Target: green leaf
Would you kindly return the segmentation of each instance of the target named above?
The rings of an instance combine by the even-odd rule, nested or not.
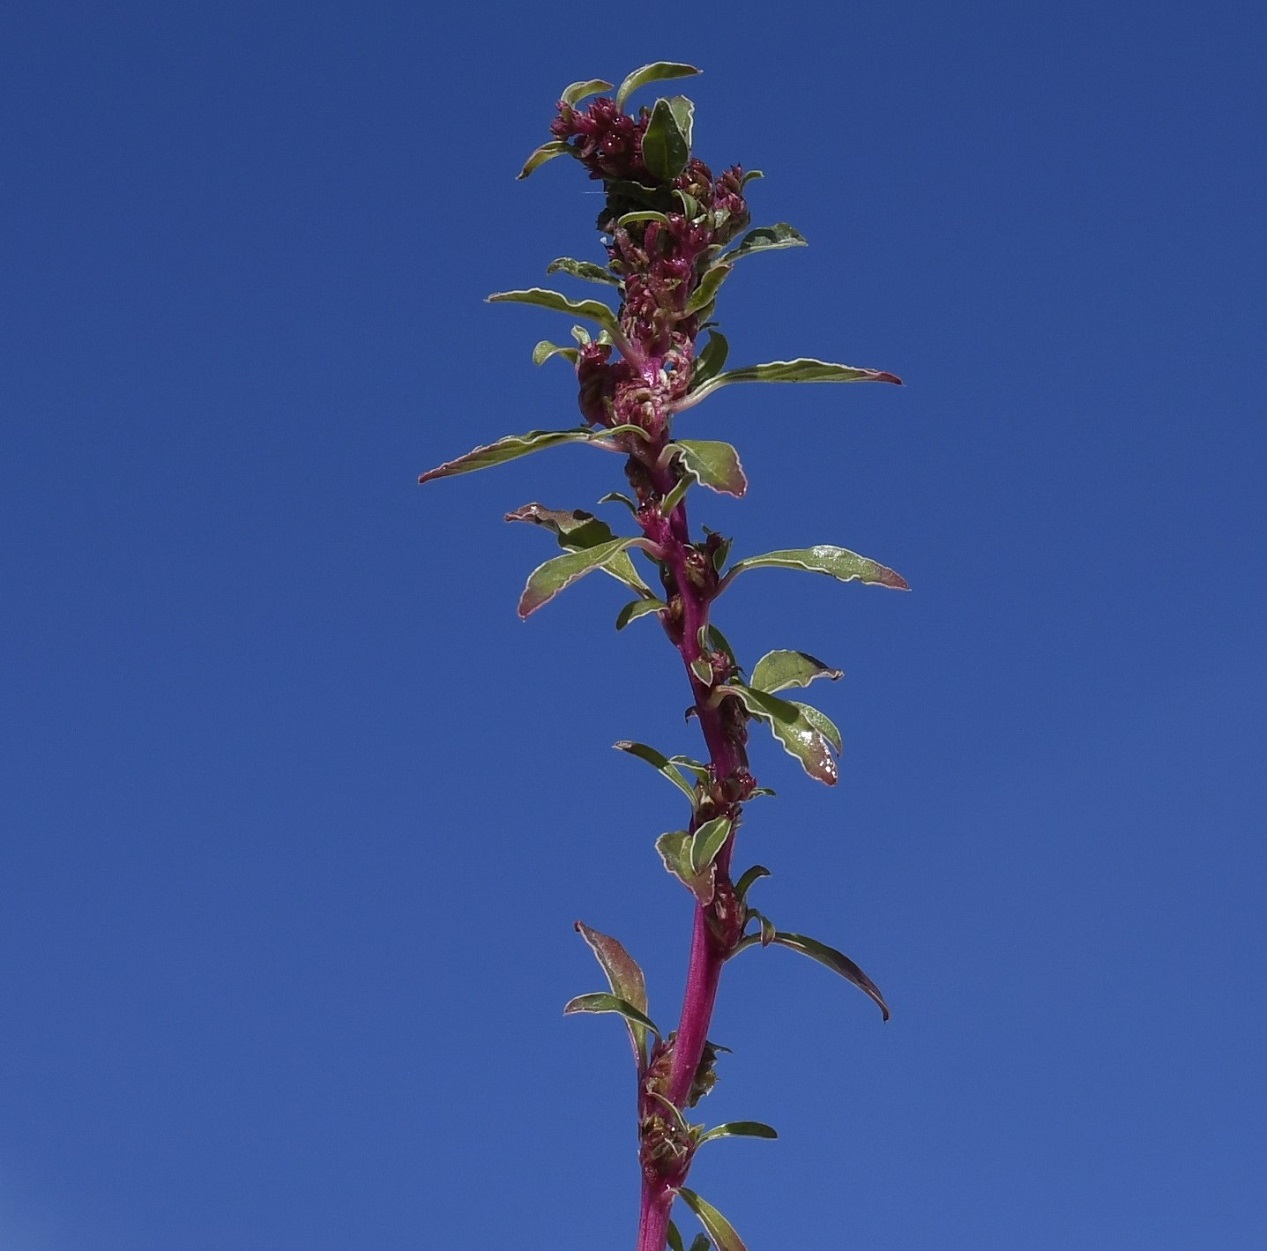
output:
[[[767,947],[774,942],[777,931],[772,921],[765,914],[751,909],[749,919],[756,919],[759,926],[759,940],[762,947]]]
[[[617,492],[609,492],[602,497],[597,501],[599,504],[610,503],[620,503],[627,507],[630,512],[636,514],[637,507],[634,501],[627,496]]]
[[[764,172],[759,169],[754,169],[746,172],[743,176],[741,182],[741,188],[746,187],[749,182],[765,178]]]
[[[648,745],[632,741],[622,740],[613,745],[615,749],[632,755],[650,764],[676,786],[683,791],[694,809],[697,799],[694,788],[688,783],[676,765],[669,758]]]
[[[560,96],[560,102],[570,106],[575,106],[578,101],[592,95],[611,90],[613,84],[601,79],[579,81],[569,85]]]
[[[629,74],[620,85],[615,100],[618,107],[623,109],[624,103],[635,90],[651,82],[685,77],[695,75],[702,72],[694,67],[683,63],[657,62],[643,66]]]
[[[534,364],[540,366],[555,355],[560,355],[564,357],[574,366],[579,362],[579,352],[578,348],[557,345],[547,340],[542,340],[534,347],[532,358]]]
[[[619,941],[587,926],[578,920],[574,926],[589,946],[604,970],[614,995],[645,1015],[648,1007],[644,973]],[[645,1063],[646,1026],[631,1020],[626,1020],[639,1068]]]
[[[768,724],[773,735],[789,754],[797,758],[810,776],[829,785],[835,785],[839,777],[832,742],[804,712],[802,706],[735,682],[721,688],[726,694],[738,697],[752,715]]]
[[[708,1130],[699,1140],[699,1144],[723,1137],[753,1137],[765,1139],[777,1139],[778,1133],[767,1124],[753,1121],[738,1121],[723,1124]]]
[[[714,625],[710,624],[707,629],[707,644],[727,656],[734,671],[738,672],[741,668],[733,649],[725,635]],[[701,640],[701,646],[705,646],[705,640]]]
[[[664,182],[671,182],[686,166],[690,154],[689,137],[680,130],[675,110],[667,99],[658,99],[654,106],[642,142],[643,160],[650,173]]]
[[[735,885],[736,894],[742,900],[746,899],[746,894],[753,884],[761,878],[771,876],[770,871],[762,865],[756,864],[745,871]]]
[[[747,1251],[745,1244],[731,1225],[720,1212],[690,1189],[681,1186],[678,1191],[679,1195],[695,1214],[720,1251]]]
[[[630,225],[649,222],[656,222],[662,225],[668,225],[668,217],[663,213],[651,210],[640,210],[630,212],[623,215],[616,221],[616,226],[626,228]]]
[[[568,257],[558,257],[546,269],[547,273],[563,272],[577,278],[619,287],[622,282],[606,268],[597,264]]]
[[[692,836],[684,829],[663,834],[656,840],[656,848],[661,857],[667,871],[689,889],[703,907],[712,902],[715,891],[715,865],[711,863],[702,871],[696,872],[691,865],[691,852]]]
[[[592,431],[587,426],[561,431],[531,431],[522,435],[506,436],[489,445],[482,446],[422,474],[419,478],[420,483],[469,472],[504,463],[546,448],[567,443],[590,442],[607,435],[607,431]]]
[[[689,668],[698,680],[705,686],[711,685],[713,681],[713,671],[709,662],[702,656],[690,662]]]
[[[641,598],[630,602],[623,606],[616,618],[615,627],[618,631],[623,630],[627,625],[643,616],[660,611],[668,606],[663,602],[653,596],[646,598]]]
[[[677,1229],[675,1224],[670,1220],[668,1224],[667,1237],[669,1251],[684,1251],[684,1245],[680,1233]]]
[[[789,702],[800,711],[802,717],[830,743],[838,756],[843,750],[843,741],[839,730],[833,722],[817,708],[801,702],[793,700]]]
[[[713,377],[723,368],[729,350],[726,338],[717,330],[710,330],[708,341],[695,359],[692,369],[692,383],[697,388],[704,382]]]
[[[705,1234],[701,1233],[696,1235],[691,1244],[690,1251],[713,1251],[713,1244]]]
[[[578,579],[605,565],[617,555],[641,540],[631,538],[622,538],[578,551],[566,553],[542,564],[530,574],[518,606],[519,616],[525,619]]]
[[[519,173],[516,177],[521,180],[526,178],[542,165],[553,159],[566,153],[570,150],[569,146],[566,142],[559,140],[554,140],[542,144],[532,152]]]
[[[692,474],[684,474],[668,494],[660,501],[659,509],[663,516],[670,516],[687,493],[695,480]]]
[[[725,259],[732,262],[742,257],[754,254],[758,252],[802,246],[808,246],[807,241],[797,230],[785,223],[777,223],[773,226],[756,228],[748,232],[734,249],[725,255]]]
[[[563,1010],[564,1014],[589,1013],[617,1013],[628,1021],[645,1028],[660,1037],[660,1032],[652,1020],[625,1000],[615,995],[604,993],[589,993],[574,998],[566,1004]]]
[[[799,651],[777,650],[768,653],[758,661],[752,672],[749,685],[755,689],[771,693],[790,687],[807,687],[815,678],[826,677],[836,681],[844,675],[842,671],[831,668],[811,655]]]
[[[551,510],[533,502],[505,515],[505,520],[530,522],[551,530],[565,549],[573,551],[591,548],[612,541],[616,538],[607,523],[583,510]],[[651,591],[634,566],[627,553],[621,553],[604,564],[603,571],[638,592],[650,596]]]
[[[731,271],[732,265],[725,263],[720,263],[712,266],[705,272],[697,287],[688,300],[683,311],[688,315],[698,314],[708,309],[715,302],[718,290]]]
[[[890,373],[826,362],[811,358],[799,358],[791,361],[775,361],[717,374],[688,395],[687,400],[692,405],[723,386],[744,382],[836,382],[879,381],[901,384],[901,379]]]
[[[773,939],[775,943],[808,956],[832,970],[865,992],[881,1009],[884,1021],[889,1019],[890,1011],[879,989],[858,965],[838,950],[800,934],[778,931]]]
[[[557,291],[539,288],[522,290],[496,293],[486,297],[487,302],[510,302],[523,303],[583,317],[596,322],[610,333],[620,334],[616,315],[606,304],[596,300],[572,300]]]
[[[683,137],[689,152],[693,138],[693,124],[695,108],[694,103],[688,97],[680,95],[667,97],[667,103],[672,113],[678,130]],[[698,212],[698,201],[695,208]],[[692,215],[689,211],[687,217]]]
[[[677,459],[695,481],[717,492],[739,498],[746,493],[748,482],[735,448],[728,443],[708,440],[674,440],[669,446],[670,453],[676,449]]]
[[[866,584],[882,585],[895,589],[908,590],[909,586],[900,574],[870,559],[843,548],[829,545],[817,545],[811,548],[778,550],[737,562],[727,574],[725,581],[726,586],[743,571],[766,567],[798,569],[826,575],[842,582],[858,580]]]
[[[692,837],[689,852],[690,871],[695,875],[701,874],[712,864],[731,832],[732,822],[729,817],[718,817],[704,823],[697,829]]]

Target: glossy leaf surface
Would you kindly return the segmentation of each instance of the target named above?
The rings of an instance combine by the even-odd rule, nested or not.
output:
[[[802,706],[739,684],[731,684],[722,689],[738,697],[752,715],[766,722],[775,738],[789,754],[795,757],[810,776],[828,785],[835,785],[838,780],[834,744],[803,712]]]
[[[480,446],[461,456],[424,473],[417,479],[421,483],[474,471],[506,462],[550,447],[567,443],[583,443],[592,441],[606,432],[596,432],[584,427],[560,431],[531,431],[521,435],[506,436],[489,445]]]
[[[802,246],[807,246],[807,240],[796,230],[786,223],[777,223],[773,226],[756,228],[748,232],[734,249],[725,255],[726,260],[731,261],[760,252]]]
[[[648,1007],[644,973],[618,940],[577,921],[574,926],[589,946],[604,970],[614,995],[645,1015]],[[642,1065],[645,1056],[646,1026],[631,1020],[626,1020],[638,1065]]]
[[[698,1139],[701,1144],[705,1142],[724,1137],[753,1137],[765,1139],[778,1139],[778,1133],[770,1126],[761,1122],[749,1121],[738,1121],[722,1124],[709,1130]]]
[[[692,873],[696,875],[704,872],[712,864],[725,842],[731,831],[732,823],[729,817],[717,817],[703,824],[697,829],[692,837],[689,852],[689,862]]]
[[[557,345],[547,340],[542,340],[534,347],[532,358],[534,364],[540,366],[556,355],[564,356],[574,367],[579,359],[579,352],[578,348],[561,345]]]
[[[679,1195],[695,1214],[715,1244],[719,1251],[748,1251],[740,1236],[720,1212],[690,1189],[683,1187],[678,1190]]]
[[[612,90],[613,84],[598,78],[593,80],[583,80],[570,84],[560,96],[560,102],[574,106],[585,97]]]
[[[592,262],[584,261],[569,257],[558,257],[547,268],[546,273],[563,272],[577,278],[619,287],[621,284],[619,279],[604,267]]]
[[[556,557],[535,569],[529,577],[518,606],[520,618],[526,618],[574,582],[604,565],[639,540],[624,538]]]
[[[797,569],[822,574],[843,582],[857,580],[866,584],[881,585],[896,589],[906,590],[910,587],[901,575],[875,561],[843,548],[830,545],[817,545],[809,548],[777,550],[736,562],[727,575],[726,582],[731,581],[742,572],[757,568],[782,568]]]
[[[677,450],[678,460],[695,481],[715,491],[739,498],[746,493],[748,482],[736,449],[727,442],[707,440],[675,440],[669,447]]]
[[[643,159],[647,169],[658,178],[668,183],[685,169],[689,155],[689,138],[679,128],[678,119],[668,99],[658,99],[654,106],[642,142]]]
[[[711,863],[703,870],[697,873],[691,866],[691,850],[692,836],[686,831],[680,830],[663,834],[656,840],[656,848],[661,857],[667,871],[685,885],[703,906],[711,902],[715,892],[715,866]]]
[[[697,314],[711,306],[715,301],[720,286],[730,274],[732,266],[726,263],[719,263],[714,265],[705,272],[699,284],[686,303],[684,311],[688,314]]]
[[[660,1036],[658,1028],[650,1018],[623,999],[613,994],[595,992],[575,997],[566,1004],[563,1010],[565,1014],[590,1013],[600,1014],[609,1013],[619,1014],[628,1021],[643,1027]]]
[[[554,510],[533,502],[505,515],[505,521],[519,521],[532,523],[552,531],[556,536],[561,547],[574,551],[591,548],[617,539],[607,523],[583,510]],[[651,591],[634,566],[627,552],[621,552],[605,562],[602,567],[603,571],[633,589],[650,596]]]
[[[890,1011],[879,989],[855,962],[836,949],[800,934],[778,931],[773,939],[774,943],[808,956],[840,975],[867,994],[879,1007],[885,1020],[890,1019]]]
[[[596,300],[573,300],[559,292],[540,287],[522,290],[495,293],[487,297],[487,303],[507,302],[527,304],[586,318],[596,322],[610,333],[619,334],[619,327],[614,313],[606,304]]]
[[[615,627],[618,631],[623,630],[630,623],[642,617],[659,611],[667,607],[664,602],[654,597],[645,597],[630,602],[623,606],[616,618]]]
[[[770,870],[756,863],[743,873],[735,885],[736,894],[742,900],[746,899],[747,892],[756,881],[762,878],[771,876]]]
[[[901,384],[901,379],[891,373],[827,362],[811,358],[800,358],[790,361],[776,361],[720,373],[690,393],[687,399],[694,403],[724,386],[737,383],[756,382],[765,383],[878,381]]]
[[[622,740],[613,745],[615,749],[632,755],[651,765],[684,793],[694,808],[696,797],[694,789],[686,780],[676,765],[667,757],[653,747],[637,742]]]
[[[696,387],[716,375],[723,369],[728,353],[729,348],[727,339],[718,330],[710,330],[708,340],[693,363],[692,380]]]
[[[622,82],[614,99],[618,107],[623,108],[625,102],[634,91],[652,82],[679,78],[696,75],[700,72],[697,68],[684,63],[656,62],[641,67],[629,74]]]
[[[753,669],[749,683],[752,688],[770,693],[791,687],[805,687],[817,677],[825,677],[836,680],[843,676],[842,671],[832,668],[809,654],[797,651],[777,650],[768,653],[759,660]]]
[[[542,165],[559,156],[563,155],[569,151],[569,146],[566,142],[559,140],[554,140],[542,144],[530,154],[517,177],[521,180],[526,178]]]

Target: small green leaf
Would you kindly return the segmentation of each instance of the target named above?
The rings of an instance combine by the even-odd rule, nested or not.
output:
[[[836,680],[843,676],[843,671],[831,668],[809,654],[797,651],[777,650],[768,653],[758,661],[752,672],[749,685],[755,689],[771,693],[790,687],[807,687],[815,678],[824,677]]]
[[[619,941],[587,926],[578,920],[574,926],[589,946],[605,972],[613,994],[645,1015],[648,1007],[644,973]],[[637,1063],[642,1066],[645,1058],[646,1026],[631,1020],[626,1020]]]
[[[645,744],[625,740],[614,743],[614,748],[643,760],[648,763],[684,792],[694,809],[697,798],[693,787],[687,782],[674,762],[655,749]]]
[[[746,187],[749,182],[765,178],[764,172],[759,169],[753,169],[744,174],[741,181],[741,188]]]
[[[575,301],[556,291],[539,288],[496,293],[486,297],[487,302],[513,302],[527,304],[580,316],[596,322],[611,333],[619,334],[619,326],[615,315],[610,307],[600,301],[594,300]]]
[[[692,144],[693,135],[694,103],[687,96],[678,95],[667,98],[667,103],[672,113],[678,130],[682,135],[689,151]],[[688,210],[687,217],[693,216]],[[695,208],[698,212],[698,202]]]
[[[621,1015],[628,1021],[643,1027],[660,1037],[660,1032],[651,1019],[623,999],[615,995],[604,993],[589,993],[574,998],[566,1004],[563,1010],[564,1014],[589,1013],[615,1013]]]
[[[563,272],[577,278],[619,287],[622,282],[606,268],[597,264],[568,257],[558,257],[547,268],[546,273]]]
[[[704,274],[697,287],[688,300],[683,311],[688,315],[696,315],[706,310],[715,302],[718,290],[730,273],[733,266],[726,263],[712,265]]]
[[[700,1233],[693,1240],[689,1251],[713,1251],[713,1244],[706,1234]]]
[[[767,1124],[753,1121],[738,1121],[722,1124],[709,1130],[698,1139],[700,1144],[723,1137],[753,1137],[765,1139],[778,1139],[778,1133]]]
[[[704,823],[695,832],[690,843],[689,858],[692,873],[696,875],[702,873],[712,864],[731,832],[732,822],[729,817],[718,817]]]
[[[736,894],[741,900],[745,899],[748,891],[755,882],[761,878],[771,876],[770,871],[762,865],[756,864],[745,871],[735,885]]]
[[[801,246],[807,246],[807,241],[797,230],[785,223],[777,223],[773,226],[757,228],[747,233],[735,248],[726,255],[725,259],[732,262],[742,257],[765,251]]]
[[[745,1244],[731,1225],[720,1212],[690,1189],[681,1186],[678,1191],[679,1195],[695,1214],[720,1251],[747,1251]]]
[[[640,540],[629,538],[623,538],[578,551],[564,554],[544,563],[530,574],[517,608],[521,618],[525,619],[578,579],[605,565]]]
[[[697,388],[704,382],[713,377],[723,369],[728,352],[728,340],[717,330],[710,330],[708,341],[695,359],[692,369],[692,383]]]
[[[607,431],[593,431],[586,427],[560,431],[531,431],[522,435],[505,436],[492,444],[478,447],[467,453],[422,474],[418,480],[419,484],[438,479],[474,471],[513,460],[546,448],[567,443],[590,442],[606,435]]]
[[[727,585],[742,572],[750,569],[766,567],[799,569],[826,575],[842,582],[858,580],[866,584],[881,585],[896,589],[908,590],[909,586],[900,574],[870,559],[843,548],[829,545],[817,545],[811,548],[778,550],[742,560],[734,565],[724,580]]]
[[[579,362],[579,352],[577,348],[557,345],[547,340],[541,340],[534,348],[532,358],[534,364],[540,366],[555,355],[560,355],[564,357],[574,366]]]
[[[710,624],[707,630],[707,644],[721,652],[729,659],[734,672],[739,672],[741,668],[731,645],[722,631],[715,626]],[[700,645],[704,645],[703,640]]]
[[[668,218],[664,213],[650,210],[641,210],[627,213],[621,216],[616,223],[616,227],[627,228],[631,225],[642,223],[653,222],[663,225],[668,225]]]
[[[694,67],[683,63],[657,62],[643,66],[629,74],[620,85],[615,100],[618,108],[623,108],[625,102],[634,91],[651,82],[685,77],[699,74],[701,71]]]
[[[759,923],[759,940],[762,947],[767,947],[774,942],[777,932],[773,923],[765,914],[753,911],[752,915]]]
[[[713,899],[715,892],[715,865],[710,862],[704,870],[698,873],[691,867],[691,854],[692,836],[684,829],[663,834],[656,840],[656,848],[661,857],[667,871],[689,889],[702,906],[707,906]]]
[[[516,178],[521,180],[526,178],[542,165],[553,159],[566,153],[570,150],[566,142],[559,140],[554,140],[542,144],[532,152]]]
[[[684,1246],[680,1233],[677,1229],[675,1224],[670,1220],[668,1225],[667,1236],[669,1251],[684,1251]]]
[[[668,606],[664,602],[654,597],[647,597],[632,601],[623,606],[616,618],[615,627],[618,631],[623,630],[627,625],[643,616],[662,610]]]
[[[644,163],[652,175],[665,182],[670,182],[685,169],[689,156],[689,139],[679,127],[675,111],[667,99],[658,99],[654,106],[642,140],[642,150]]]
[[[799,358],[791,361],[776,361],[717,374],[688,395],[687,400],[692,405],[723,386],[744,382],[837,382],[878,381],[901,384],[901,379],[890,373],[826,362],[811,358]],[[678,404],[679,410],[686,404]]]
[[[726,442],[706,440],[674,440],[667,449],[672,453],[676,448],[676,455],[682,465],[695,481],[717,492],[739,498],[746,493],[748,482],[736,449]]]
[[[663,516],[670,516],[688,492],[695,479],[693,475],[687,473],[682,476],[674,487],[660,502],[659,509]]]
[[[833,749],[835,745],[812,720],[805,716],[802,706],[735,682],[721,688],[726,694],[738,697],[752,715],[766,722],[774,736],[789,754],[797,758],[810,776],[829,785],[835,785],[838,780],[838,770]]]
[[[668,759],[671,764],[692,774],[701,782],[707,782],[710,776],[710,768],[701,761],[682,755],[674,755]]]
[[[712,684],[713,678],[713,671],[711,666],[705,658],[701,657],[690,662],[690,670],[701,683],[707,686]]]
[[[627,496],[617,492],[609,492],[602,497],[597,501],[599,504],[610,503],[620,503],[626,506],[632,514],[637,512],[637,507],[634,501]]]
[[[571,551],[586,549],[611,542],[616,538],[607,523],[583,510],[551,510],[533,502],[505,515],[505,521],[520,521],[534,523],[552,531],[556,536],[561,547]],[[649,596],[652,592],[633,565],[627,553],[621,553],[604,564],[603,571],[634,590]]]
[[[579,81],[569,85],[560,96],[560,102],[570,106],[575,106],[577,102],[589,96],[611,90],[613,84],[601,79]]]
[[[879,1007],[885,1020],[890,1019],[890,1011],[879,989],[858,965],[838,950],[818,941],[799,934],[780,931],[775,934],[773,942],[810,957],[837,973],[866,993]]]
[[[593,340],[588,330],[584,327],[575,324],[570,331],[571,334],[578,346],[583,347],[589,345]]]
[[[843,741],[839,730],[833,722],[817,708],[799,701],[788,701],[800,711],[802,717],[820,734],[830,743],[838,756],[843,750]]]

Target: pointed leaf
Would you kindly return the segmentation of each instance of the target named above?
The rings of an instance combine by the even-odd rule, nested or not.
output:
[[[738,897],[742,900],[746,899],[746,894],[753,884],[761,878],[771,876],[770,871],[762,865],[757,864],[752,866],[742,874],[740,878],[735,884],[735,890]]]
[[[560,96],[560,102],[570,106],[575,106],[578,101],[592,95],[611,90],[613,84],[601,79],[579,81],[569,85]]]
[[[642,142],[643,159],[647,169],[657,178],[665,182],[670,182],[685,169],[690,154],[689,139],[680,129],[675,111],[668,100],[663,98],[656,100]]]
[[[799,705],[737,683],[721,688],[728,694],[737,696],[752,715],[766,722],[774,736],[789,754],[797,758],[810,776],[831,786],[838,781],[838,771],[831,741],[804,713]]]
[[[706,1234],[701,1233],[696,1235],[691,1244],[690,1251],[713,1251],[713,1244]]]
[[[703,907],[712,902],[715,891],[715,865],[711,863],[699,874],[692,869],[690,859],[692,837],[687,831],[679,830],[663,834],[656,840],[656,848],[668,872],[689,889]]]
[[[777,650],[768,653],[758,661],[752,672],[749,685],[755,689],[771,693],[790,687],[807,687],[815,678],[824,677],[836,680],[843,676],[843,672],[832,668],[809,654],[797,651]]]
[[[590,548],[613,541],[616,537],[605,522],[583,510],[551,510],[533,502],[505,515],[505,520],[530,522],[551,530],[557,537],[560,546],[573,551]],[[633,589],[650,596],[652,592],[633,565],[627,553],[619,553],[603,565],[603,571]]]
[[[514,302],[537,306],[586,318],[596,322],[610,333],[619,334],[619,327],[614,313],[606,304],[596,300],[572,300],[561,293],[551,290],[539,288],[495,293],[485,298],[489,302]]]
[[[826,362],[811,358],[799,358],[791,361],[776,361],[718,374],[690,393],[687,399],[692,405],[723,386],[743,382],[835,382],[880,381],[901,384],[901,379],[890,373]]]
[[[532,356],[534,364],[540,366],[553,356],[560,355],[564,357],[574,366],[579,362],[579,352],[577,348],[557,345],[547,340],[541,340],[534,348]]]
[[[677,1193],[693,1211],[720,1251],[747,1251],[745,1244],[731,1225],[720,1212],[690,1189],[681,1186]]]
[[[615,628],[619,631],[624,629],[627,625],[643,616],[662,610],[668,606],[662,601],[652,596],[632,601],[623,606],[616,618]]]
[[[657,62],[643,66],[629,74],[620,85],[615,100],[618,107],[623,109],[624,103],[635,90],[651,82],[685,77],[699,74],[701,71],[694,67],[683,63]]]
[[[566,1004],[563,1010],[564,1014],[589,1013],[613,1013],[621,1015],[628,1021],[643,1027],[660,1036],[660,1032],[652,1020],[643,1013],[618,996],[605,993],[589,993],[574,998]]]
[[[672,113],[678,129],[685,141],[688,151],[691,147],[693,138],[693,124],[695,108],[694,103],[688,97],[681,95],[675,95],[667,98],[667,103]],[[698,210],[698,201],[695,208]],[[692,215],[689,211],[687,217]]]
[[[688,300],[683,311],[689,315],[695,315],[710,307],[715,301],[720,286],[730,274],[732,266],[726,263],[720,263],[714,265],[705,272],[697,287]]]
[[[624,538],[556,557],[536,568],[529,577],[518,606],[520,618],[526,618],[578,579],[605,565],[615,556],[640,540]]]
[[[669,446],[670,450],[677,449],[676,456],[695,481],[717,492],[740,498],[746,493],[748,482],[736,449],[728,443],[708,440],[674,440]]]
[[[697,388],[704,382],[718,374],[724,366],[728,351],[728,340],[717,330],[710,330],[708,341],[695,359],[692,369],[692,383]]]
[[[606,430],[596,432],[584,427],[560,431],[531,431],[522,435],[505,436],[492,444],[478,447],[467,453],[422,474],[419,478],[419,483],[470,472],[502,463],[560,444],[592,441],[608,434]]]
[[[778,1133],[767,1124],[753,1121],[738,1121],[723,1124],[708,1130],[699,1140],[700,1144],[723,1137],[753,1137],[765,1139],[778,1139]]]
[[[681,1236],[675,1224],[670,1220],[668,1224],[667,1235],[667,1239],[669,1251],[685,1251]]]
[[[830,743],[838,756],[843,750],[843,741],[839,730],[833,722],[817,708],[799,701],[787,701],[798,709],[802,717],[820,734]]]
[[[831,969],[866,993],[881,1009],[884,1021],[889,1019],[890,1011],[879,989],[855,962],[836,949],[800,934],[778,931],[773,939],[775,943],[806,955]]]
[[[826,575],[843,582],[858,580],[866,584],[882,585],[895,589],[908,590],[909,586],[900,574],[870,559],[843,548],[829,545],[817,545],[809,548],[777,550],[737,562],[724,579],[727,585],[742,572],[750,569],[766,567],[799,569]]]
[[[614,748],[632,755],[648,763],[676,786],[684,792],[694,809],[697,799],[694,789],[685,779],[680,771],[672,761],[654,748],[642,743],[624,740],[614,743]]]
[[[765,176],[763,171],[759,169],[754,169],[746,172],[743,176],[741,182],[741,188],[746,186],[751,181],[763,179]]]
[[[566,142],[559,140],[554,140],[542,144],[532,152],[519,173],[516,177],[520,180],[525,179],[538,168],[545,163],[568,152],[570,147]]]
[[[576,921],[575,928],[589,946],[603,968],[613,994],[644,1014],[648,1008],[644,973],[619,941]],[[647,1029],[644,1025],[627,1019],[627,1025],[636,1060],[640,1070],[645,1062]]]
[[[619,287],[621,283],[619,279],[603,266],[569,257],[558,257],[547,268],[546,273],[564,272],[577,278]]]
[[[807,245],[807,241],[797,230],[785,223],[777,223],[773,226],[756,228],[747,233],[735,248],[725,256],[725,260],[732,261],[759,252]]]
[[[697,829],[692,837],[689,852],[689,861],[692,874],[697,875],[702,873],[712,864],[731,832],[732,822],[729,817],[718,817],[704,823]]]
[[[618,228],[627,228],[631,225],[642,223],[653,222],[663,225],[668,225],[668,218],[664,213],[652,210],[639,210],[624,214],[615,222]]]

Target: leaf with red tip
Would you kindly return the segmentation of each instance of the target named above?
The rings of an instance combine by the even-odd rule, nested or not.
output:
[[[887,1021],[890,1017],[890,1010],[879,989],[855,962],[836,949],[806,936],[794,933],[779,931],[774,936],[774,943],[808,956],[832,970],[860,989],[872,999],[882,1011],[883,1019]]]
[[[614,995],[645,1015],[648,1007],[644,975],[640,967],[618,940],[577,921],[574,926],[589,946],[605,972]],[[627,1018],[627,1024],[637,1060],[640,1070],[645,1061],[646,1026]]]
[[[555,597],[560,592],[582,577],[602,567],[616,556],[641,540],[633,538],[623,538],[600,544],[594,547],[564,554],[542,564],[530,574],[518,606],[518,614],[524,619]]]
[[[791,361],[775,361],[717,374],[689,393],[685,400],[676,406],[678,410],[691,406],[723,386],[744,382],[842,382],[877,381],[901,384],[901,379],[892,373],[826,362],[812,358],[799,358]]]
[[[768,724],[773,735],[789,754],[795,757],[810,776],[828,785],[835,785],[839,776],[835,758],[838,753],[839,733],[826,717],[812,708],[813,717],[805,715],[807,707],[737,683],[731,683],[720,689],[740,699],[749,713]]]
[[[809,548],[777,550],[737,562],[728,573],[725,579],[726,586],[741,573],[751,569],[769,567],[797,569],[824,574],[842,582],[857,580],[867,584],[880,585],[908,591],[909,586],[901,575],[875,561],[843,548],[830,545],[817,545]]]

